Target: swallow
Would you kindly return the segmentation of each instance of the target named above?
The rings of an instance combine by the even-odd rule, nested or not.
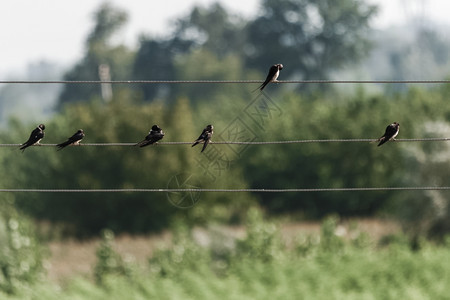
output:
[[[265,87],[265,86],[271,82],[277,82],[277,79],[280,73],[280,70],[284,69],[282,64],[276,64],[272,66],[271,66],[269,70],[269,72],[266,79],[265,80],[259,88],[262,91]]]
[[[29,138],[26,142],[21,145],[20,150],[22,150],[22,152],[28,147],[37,144],[39,144],[40,141],[44,136],[45,125],[43,124],[39,124],[31,133],[30,137]]]
[[[390,140],[395,140],[395,138],[398,134],[399,132],[399,128],[400,124],[396,122],[392,123],[393,124],[388,125],[385,131],[385,134],[376,141],[379,141],[378,147]]]
[[[201,134],[197,140],[195,140],[192,146],[193,147],[200,143],[204,143],[203,147],[201,151],[202,152],[205,150],[213,134],[213,125],[207,125],[205,129],[204,128]]]
[[[149,133],[145,138],[144,140],[136,144],[135,145],[135,146],[144,147],[155,143],[160,140],[164,137],[164,133],[161,128],[157,125],[153,125],[150,132]]]
[[[79,129],[76,133],[67,139],[68,140],[64,142],[56,145],[58,147],[58,151],[63,149],[64,148],[69,145],[78,145],[85,136],[84,131],[81,129]]]

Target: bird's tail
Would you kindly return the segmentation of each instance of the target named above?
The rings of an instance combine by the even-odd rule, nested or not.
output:
[[[191,147],[193,147],[200,143],[197,139],[192,145]]]
[[[135,144],[133,145],[136,146],[143,147],[144,145],[145,140],[142,141]]]
[[[380,143],[376,146],[381,146],[382,145],[386,142],[387,142],[386,138],[384,137],[383,137],[378,140],[379,142]]]
[[[23,143],[20,147],[19,149],[23,151],[22,152],[23,154],[24,150],[30,146],[31,146],[31,145],[27,143]]]
[[[58,151],[62,150],[64,148],[70,144],[70,143],[69,141],[65,141],[67,142],[61,143],[56,145],[57,148],[58,146]]]
[[[204,151],[209,143],[209,139],[205,141],[201,151],[202,153]]]
[[[262,84],[255,89],[250,92],[253,93],[258,90],[262,91],[265,86],[264,83]]]

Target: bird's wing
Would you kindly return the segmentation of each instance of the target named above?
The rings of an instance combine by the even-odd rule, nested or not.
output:
[[[201,152],[203,152],[206,148],[209,143],[212,136],[212,132],[207,132],[205,135],[204,140],[204,144]]]
[[[29,139],[24,143],[22,145],[19,149],[22,150],[36,143],[41,140],[44,136],[44,132],[42,131],[38,128],[35,128],[30,135]]]
[[[209,143],[210,139],[208,138],[206,139],[205,140],[205,141],[201,151],[202,153],[204,151]]]
[[[278,71],[278,67],[274,65],[275,66],[271,66],[271,69],[270,67],[269,72],[264,82],[259,88],[261,90],[263,90],[267,84],[271,82],[274,78],[275,75]]]
[[[29,139],[24,143],[21,145],[28,145],[28,146],[32,145],[38,141],[43,138],[44,135],[43,132],[41,133],[40,129],[36,128],[37,129],[34,129],[30,135]]]
[[[151,133],[149,133],[145,138],[145,139],[135,144],[135,146],[143,147],[149,144],[150,138],[151,140]]]
[[[207,129],[204,129],[201,134],[197,140],[198,141],[202,141],[206,139],[208,134]]]
[[[382,136],[382,137],[378,139],[379,143],[377,146],[380,146],[389,140],[385,138],[387,137],[386,136]]]
[[[142,147],[146,145],[148,141],[144,139],[144,140],[141,141],[135,144],[134,146],[137,146]]]
[[[384,134],[390,138],[394,136],[397,131],[397,128],[394,126],[389,125],[386,130],[386,134]]]
[[[68,137],[68,141],[71,143],[74,143],[83,138],[79,133],[76,133],[69,138]]]
[[[60,150],[65,147],[72,143],[70,140],[68,140],[64,142],[56,145],[59,149]]]
[[[84,134],[76,133],[75,134],[68,138],[67,141],[63,142],[64,143],[57,144],[57,148],[58,147],[61,149],[71,144],[73,144],[77,142],[78,141],[82,140],[82,139],[84,136]]]

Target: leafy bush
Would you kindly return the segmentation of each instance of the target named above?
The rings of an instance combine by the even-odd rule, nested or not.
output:
[[[405,229],[414,240],[422,236],[433,237],[442,240],[450,231],[450,192],[443,190],[430,190],[417,192],[412,195],[399,195],[394,205],[396,209],[396,216],[403,222]],[[407,172],[405,178],[417,185],[428,186],[448,186],[448,179],[450,175],[450,146],[446,143],[419,143],[405,148],[405,158],[407,161]],[[445,138],[449,136],[450,132],[450,126],[448,122],[440,121],[424,122],[416,129],[418,136],[440,138]]]
[[[149,264],[150,272],[143,272],[131,277],[115,267],[122,265],[111,249],[112,235],[105,231],[104,243],[99,249],[99,263],[109,266],[100,268],[103,274],[101,282],[94,283],[86,279],[75,279],[62,289],[50,283],[35,285],[27,289],[22,289],[15,295],[0,295],[2,299],[89,299],[242,299],[404,299],[446,299],[448,295],[450,256],[449,245],[437,246],[428,242],[417,251],[413,251],[401,237],[390,241],[383,247],[375,249],[360,241],[361,236],[343,237],[340,232],[339,220],[333,216],[324,220],[321,234],[301,239],[293,248],[278,242],[279,232],[274,224],[263,218],[258,210],[249,211],[246,236],[235,244],[235,249],[228,252],[231,258],[223,271],[218,273],[214,265],[217,260],[213,244],[202,244],[197,242],[194,233],[181,222],[173,224],[174,232],[173,244],[155,253]],[[114,262],[111,266],[106,262],[112,258]],[[299,246],[306,251],[299,251]]]
[[[95,279],[98,284],[103,284],[105,280],[105,277],[112,275],[117,275],[121,276],[130,277],[131,273],[131,267],[126,264],[123,260],[121,256],[113,249],[114,233],[110,230],[102,230],[102,238],[100,246],[97,250],[96,254],[97,258],[97,262],[94,269],[94,275]]]
[[[173,240],[173,244],[170,248],[164,249],[164,248],[157,250],[149,261],[151,271],[163,277],[173,278],[179,276],[183,276],[184,270],[197,271],[201,271],[202,268],[209,268],[211,261],[210,253],[207,248],[203,247],[196,243],[193,237],[192,232],[184,223],[177,219],[172,226]]]
[[[194,140],[205,126],[199,123],[194,127],[192,111],[186,99],[179,100],[171,107],[156,103],[140,105],[127,98],[123,99],[118,95],[114,102],[104,106],[94,102],[67,106],[65,110],[46,123],[46,136],[43,143],[58,143],[65,139],[77,129],[82,128],[85,132],[86,136],[80,147],[70,147],[58,152],[50,147],[34,147],[21,154],[18,150],[5,153],[5,157],[0,159],[3,169],[16,169],[4,183],[4,187],[17,188],[22,187],[84,189],[137,188],[166,188],[174,177],[183,172],[196,175],[198,181],[197,188],[230,186],[240,188],[247,187],[239,168],[227,171],[227,176],[222,176],[214,182],[198,164],[198,160],[206,158],[209,150],[202,153],[185,145],[169,146],[164,145],[144,147],[82,147],[83,142],[115,143],[120,142],[137,142],[143,139],[153,124],[160,124],[166,135],[163,141],[185,141]],[[67,224],[74,235],[83,236],[96,235],[102,228],[109,228],[117,232],[147,232],[161,230],[169,226],[171,219],[181,211],[168,201],[168,193],[78,193],[50,194],[35,193],[22,194],[14,194],[17,207],[36,218]],[[186,214],[195,220],[211,218],[218,207],[227,213],[221,215],[232,217],[236,211],[250,201],[249,194],[243,193],[237,196],[217,193],[205,193],[200,196],[207,199],[209,205],[198,204]],[[29,134],[29,129],[17,122],[9,132],[5,142],[17,142]]]
[[[0,291],[7,293],[14,293],[25,286],[31,285],[41,278],[44,273],[43,263],[44,255],[44,250],[39,244],[34,232],[32,223],[25,217],[17,213],[10,207],[6,207],[6,205],[2,205],[2,211],[0,214]]]
[[[253,208],[248,211],[247,216],[246,229],[247,227],[247,236],[243,239],[238,241],[236,249],[236,261],[247,260],[260,260],[264,262],[271,261],[281,256],[284,249],[279,230],[277,226],[273,223],[265,221],[260,210],[256,208]]]

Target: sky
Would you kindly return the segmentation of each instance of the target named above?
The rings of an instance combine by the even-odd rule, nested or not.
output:
[[[56,0],[16,0],[12,1],[0,1],[0,55],[2,59],[0,66],[0,80],[7,78],[12,75],[24,72],[29,63],[45,60],[68,66],[74,63],[83,56],[85,38],[93,25],[93,12],[105,1],[87,0],[66,1]],[[138,43],[138,38],[140,34],[159,36],[167,34],[170,29],[170,22],[188,13],[190,8],[196,4],[207,5],[217,0],[165,0],[161,1],[127,0],[108,0],[113,4],[126,10],[129,15],[129,20],[127,25],[123,30],[119,40],[132,47],[136,47]],[[390,26],[403,24],[407,19],[416,18],[425,22],[431,20],[439,24],[450,26],[450,20],[447,15],[450,10],[450,1],[446,0],[367,0],[380,6],[380,10],[372,25],[376,28],[384,29]],[[233,12],[246,17],[256,16],[260,10],[260,0],[224,0],[219,2]]]

